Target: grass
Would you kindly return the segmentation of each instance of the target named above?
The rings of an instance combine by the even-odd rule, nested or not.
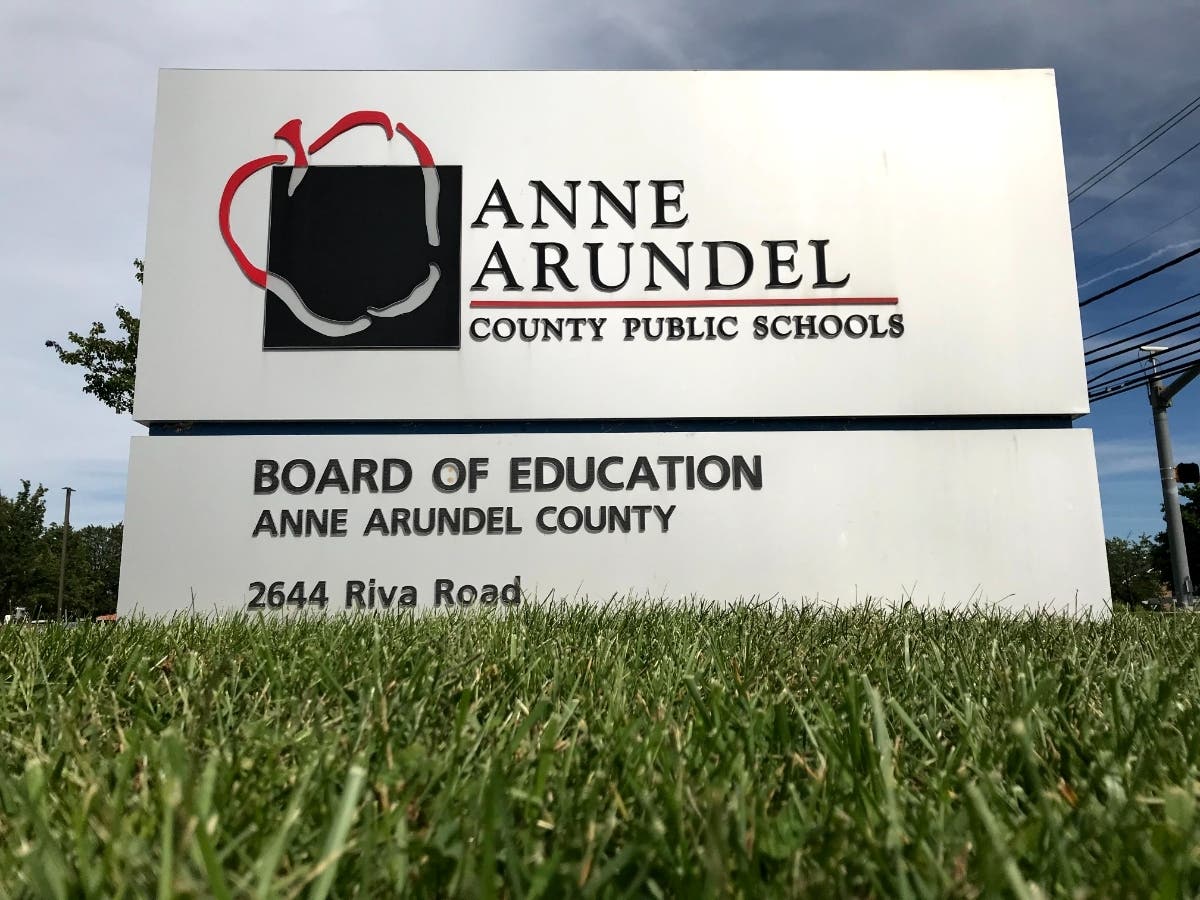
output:
[[[246,620],[0,630],[0,894],[50,896],[391,896],[403,885],[413,894],[494,897],[774,895],[974,896],[980,894],[1170,897],[1200,893],[1200,618],[1116,613],[1110,622],[905,611],[602,610],[527,609],[515,614],[336,619],[266,626]]]

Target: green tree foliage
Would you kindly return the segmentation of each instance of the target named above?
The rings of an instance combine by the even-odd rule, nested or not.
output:
[[[44,525],[46,488],[40,485],[35,490],[29,481],[22,479],[20,492],[8,498],[0,492],[0,614],[12,613],[14,607],[31,605],[44,591],[51,564],[43,538],[45,533]]]
[[[68,333],[69,350],[55,340],[46,340],[46,346],[53,349],[64,364],[81,366],[84,370],[84,392],[91,394],[118,413],[131,412],[132,407],[139,327],[139,319],[124,306],[118,305],[116,311],[120,336],[111,338],[104,323],[95,320],[86,336],[72,331]],[[144,275],[144,263],[134,259],[135,277],[140,284]]]
[[[1132,606],[1159,602],[1163,595],[1165,588],[1155,556],[1158,545],[1147,535],[1143,534],[1136,540],[1117,538],[1106,539],[1106,547],[1110,578],[1110,595],[1114,603],[1123,603]]]
[[[1194,586],[1200,576],[1200,484],[1192,484],[1179,486],[1182,520],[1189,567]],[[1164,582],[1172,584],[1172,576],[1167,536],[1165,530],[1157,535],[1154,551],[1154,562]]]
[[[56,613],[58,580],[62,543],[62,524],[45,525],[46,488],[22,480],[20,492],[9,498],[0,493],[0,616],[12,613],[19,607],[25,608],[31,616],[42,618],[51,617]],[[69,618],[90,618],[100,614],[115,612],[123,529],[120,523],[109,526],[92,525],[70,531],[64,585],[64,614]]]
[[[72,528],[68,537],[68,558],[64,581],[64,613],[70,618],[92,618],[97,615],[115,612],[119,579],[123,528],[121,522],[111,526],[91,525],[78,529]],[[56,579],[62,536],[62,526],[56,522],[46,529],[43,540],[52,551],[55,563],[54,574]],[[54,580],[54,601],[50,606],[55,609],[57,598],[57,580]]]

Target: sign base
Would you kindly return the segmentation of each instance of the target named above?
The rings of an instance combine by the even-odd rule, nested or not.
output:
[[[270,617],[297,610],[328,613],[512,606],[550,598],[596,603],[627,595],[674,600],[813,602],[843,606],[868,600],[942,607],[985,606],[1107,616],[1109,587],[1091,432],[1083,429],[991,429],[974,431],[747,432],[548,434],[212,436],[133,438],[119,604],[121,616],[245,611]]]

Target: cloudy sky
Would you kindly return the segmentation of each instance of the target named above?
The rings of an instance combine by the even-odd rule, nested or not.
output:
[[[587,4],[561,0],[438,2],[227,2],[223,0],[98,3],[81,0],[6,0],[0,7],[0,195],[5,213],[0,232],[0,491],[10,495],[24,477],[56,489],[69,483],[78,489],[72,521],[109,522],[122,518],[128,437],[143,430],[80,392],[81,375],[60,365],[42,343],[99,318],[111,323],[114,304],[139,304],[131,261],[143,254],[157,70],[162,67],[387,69],[432,68],[734,68],[838,69],[1051,67],[1057,71],[1069,184],[1077,184],[1200,92],[1200,3],[1195,0],[911,0],[905,3],[856,0],[607,0]],[[1084,297],[1200,242],[1200,153],[1199,149],[1075,232],[1077,264]],[[1135,392],[1100,404],[1080,424],[1095,429],[1106,530],[1117,536],[1161,528],[1153,435],[1145,395]],[[1085,310],[1085,335],[1200,290],[1199,258]],[[1071,207],[1076,223],[1200,140],[1200,111]],[[1200,382],[1182,393],[1171,413],[1178,459],[1200,458]],[[1124,249],[1178,216],[1179,221]]]

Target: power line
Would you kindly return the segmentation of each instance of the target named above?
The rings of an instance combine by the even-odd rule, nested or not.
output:
[[[1107,360],[1125,354],[1154,341],[1160,341],[1179,336],[1193,330],[1198,326],[1193,324],[1172,332],[1156,335],[1136,346],[1127,347],[1100,359]],[[1091,384],[1110,372],[1115,371],[1136,362],[1136,359],[1118,364],[1102,372],[1089,376],[1087,381]],[[1200,343],[1200,338],[1177,345],[1173,350],[1195,343]],[[1101,360],[1097,360],[1086,365],[1093,365]]]
[[[1089,356],[1118,345],[1136,341],[1143,336],[1155,333],[1162,329],[1193,319],[1200,317],[1200,310],[1175,319],[1153,326],[1148,329],[1115,340],[1087,351],[1084,356]],[[1090,360],[1088,364],[1100,361],[1117,354],[1115,353],[1105,357],[1100,357]]]
[[[1080,302],[1079,307],[1081,308],[1130,286],[1195,256],[1200,254],[1200,246],[1151,269],[1110,288],[1104,290]]]
[[[1186,212],[1146,234],[1126,244],[1117,250],[1110,253],[1088,267],[1088,274],[1097,271],[1107,262],[1122,254],[1123,252],[1157,234],[1200,210],[1200,203]]]
[[[1072,201],[1083,195],[1149,146],[1194,112],[1200,107],[1200,95],[1198,95],[1157,127],[1070,191],[1067,198]]]
[[[1093,388],[1100,386],[1097,382],[1106,376],[1129,366],[1136,364],[1142,360],[1136,356],[1135,358],[1116,365],[1096,375],[1091,376],[1088,381],[1089,386]],[[1192,346],[1200,343],[1200,338],[1196,338],[1191,340],[1180,343],[1170,349],[1168,352],[1176,352],[1186,347]],[[1168,360],[1168,362],[1174,362],[1177,360]],[[1127,348],[1132,351],[1135,348]]]
[[[1141,373],[1134,375],[1127,373],[1090,386],[1088,391],[1093,394],[1102,393],[1110,387],[1117,387],[1136,382],[1147,377],[1153,377],[1153,373],[1144,369]],[[1200,350],[1194,350],[1174,359],[1167,361],[1167,366],[1157,369],[1158,377],[1164,377],[1179,368],[1187,368],[1194,360],[1200,360]],[[1147,363],[1149,358],[1141,358],[1137,362]]]
[[[1073,232],[1095,218],[1132,193],[1196,149],[1200,147],[1200,140],[1155,171],[1072,227]]]
[[[1143,372],[1134,377],[1113,384],[1107,388],[1094,392],[1086,397],[1091,401],[1106,400],[1110,397],[1114,397],[1143,386],[1155,378],[1167,378],[1188,372],[1200,364],[1200,352],[1183,360],[1168,368],[1160,368],[1157,373],[1151,372]]]
[[[1200,297],[1200,292],[1196,292],[1180,299],[1167,304],[1149,312],[1145,313],[1099,331],[1084,336],[1083,340],[1089,340],[1093,338],[1098,337],[1110,332],[1184,303],[1195,298]]]
[[[1144,388],[1148,380],[1133,383],[1120,389],[1116,389],[1096,395],[1090,395],[1088,399],[1090,403],[1094,405],[1102,401],[1114,398],[1130,392],[1136,390]]]
[[[1184,360],[1180,360],[1170,368],[1160,370],[1156,373],[1145,373],[1127,381],[1115,384],[1111,387],[1089,393],[1089,402],[1096,402],[1114,397],[1142,387],[1154,378],[1165,378],[1188,371],[1200,363],[1200,353],[1196,353]]]

